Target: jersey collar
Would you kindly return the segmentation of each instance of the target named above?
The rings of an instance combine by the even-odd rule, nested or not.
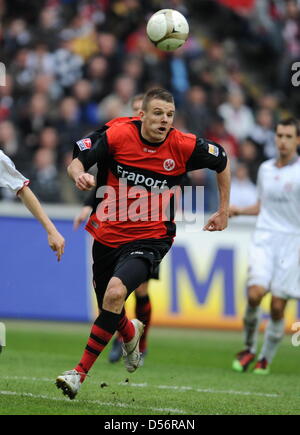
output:
[[[287,164],[283,166],[283,167],[292,165],[298,161],[299,157],[297,154],[287,163]],[[275,165],[278,169],[277,163],[277,160],[275,160]],[[279,170],[281,168],[280,166]]]

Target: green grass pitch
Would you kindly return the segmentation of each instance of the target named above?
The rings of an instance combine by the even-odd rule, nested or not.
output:
[[[80,358],[88,336],[90,328],[88,324],[75,324],[7,321],[7,346],[0,356],[0,415],[76,414],[115,415],[152,415],[251,414],[300,414],[300,367],[299,363],[300,347],[292,347],[290,335],[285,338],[272,366],[272,373],[268,376],[258,376],[251,373],[240,374],[231,371],[231,365],[234,354],[241,349],[242,333],[232,332],[153,328],[150,330],[149,353],[143,366],[133,374],[127,373],[122,362],[113,365],[107,362],[107,350],[99,358],[75,400],[71,401],[63,396],[61,390],[57,390],[54,384],[55,378],[63,371],[73,368]]]

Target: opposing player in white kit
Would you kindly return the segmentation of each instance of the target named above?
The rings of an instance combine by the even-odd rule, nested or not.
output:
[[[62,235],[58,231],[45,212],[37,198],[28,186],[29,180],[27,179],[16,169],[14,164],[9,157],[5,155],[1,150],[0,152],[0,187],[5,187],[9,189],[17,195],[32,214],[38,219],[45,229],[48,235],[48,242],[51,249],[56,252],[57,259],[60,260],[64,252],[65,241]]]
[[[248,303],[244,317],[245,349],[238,354],[233,362],[233,369],[240,372],[246,371],[249,365],[255,358],[257,347],[257,338],[260,319],[260,304],[265,294],[270,291],[272,295],[270,318],[265,333],[263,346],[254,369],[255,374],[268,374],[270,370],[270,365],[284,335],[284,312],[288,299],[300,299],[300,160],[296,150],[300,139],[300,132],[296,120],[291,119],[279,122],[276,129],[276,143],[278,151],[277,159],[268,160],[260,166],[258,174],[258,201],[253,207],[239,208],[232,206],[230,210],[230,216],[247,215],[258,215],[256,227],[250,249],[248,279]]]

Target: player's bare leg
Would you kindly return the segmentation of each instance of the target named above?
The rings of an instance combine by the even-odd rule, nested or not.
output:
[[[273,296],[272,297],[271,304],[271,308],[270,319],[268,323],[265,331],[264,340],[263,346],[254,370],[254,374],[269,374],[270,370],[269,367],[277,351],[281,341],[284,335],[284,314],[287,302],[287,300]]]
[[[135,312],[136,314],[136,318],[144,324],[144,331],[142,336],[140,340],[140,345],[141,361],[140,365],[143,365],[144,359],[147,349],[147,336],[150,324],[151,318],[151,304],[148,292],[149,281],[143,283],[135,290],[136,302]],[[117,362],[121,359],[122,355],[122,348],[123,340],[121,334],[118,333],[114,339],[112,344],[112,348],[109,354],[109,361],[113,363]]]
[[[139,339],[143,332],[143,324],[136,319],[132,321],[128,320],[123,309],[125,299],[127,295],[127,289],[119,278],[113,276],[109,282],[104,295],[101,313],[96,320],[92,328],[88,342],[82,357],[77,366],[72,370],[65,372],[56,379],[56,386],[62,390],[64,395],[67,395],[70,399],[74,399],[78,392],[89,371],[121,323],[121,327],[124,339],[125,365],[129,372],[135,371],[139,364],[140,359],[139,346]]]
[[[116,362],[118,362],[121,358],[123,354],[122,349],[123,340],[122,336],[118,331],[117,336],[113,341],[112,348],[112,349],[109,355],[109,361],[113,363]],[[108,300],[107,303],[109,303]]]
[[[244,318],[244,331],[245,337],[244,339],[245,347],[249,349],[251,353],[256,353],[257,347],[257,340],[258,332],[260,321],[260,305],[262,300],[266,293],[266,290],[263,286],[254,285],[249,287],[248,292],[248,302],[245,313]]]
[[[134,330],[133,334],[125,339],[122,333],[124,341],[122,346],[123,348],[123,353],[125,361],[125,366],[128,371],[131,372],[135,371],[139,366],[140,361],[139,342],[144,329],[144,325],[138,319],[133,319],[132,323]],[[127,293],[127,289],[119,278],[114,277],[111,281],[112,287],[107,289],[107,291],[104,297],[103,305],[103,309],[120,314],[123,309],[124,304]]]
[[[248,288],[248,301],[243,321],[244,321],[244,338],[245,348],[240,352],[236,355],[236,358],[233,362],[232,366],[233,370],[240,372],[245,372],[248,368],[252,361],[253,362],[256,354],[257,346],[257,340],[260,321],[260,304],[263,298],[266,293],[266,289],[262,286],[257,285],[253,285]]]

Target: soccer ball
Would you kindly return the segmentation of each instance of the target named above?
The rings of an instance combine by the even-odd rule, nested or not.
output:
[[[177,49],[183,45],[188,38],[189,30],[189,26],[185,17],[178,11],[171,9],[162,9],[151,16],[147,24],[147,35],[151,42],[159,49],[165,51],[172,51]]]

